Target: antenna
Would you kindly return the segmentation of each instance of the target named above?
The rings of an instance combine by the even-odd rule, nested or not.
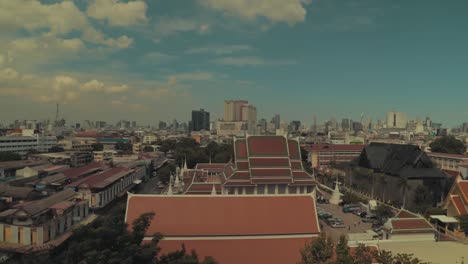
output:
[[[56,111],[55,122],[55,126],[58,127],[59,112],[59,103],[56,103]]]

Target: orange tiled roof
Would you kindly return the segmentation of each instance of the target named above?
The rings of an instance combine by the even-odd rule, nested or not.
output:
[[[461,197],[458,195],[452,195],[451,198],[452,201],[457,210],[460,215],[463,215],[468,213],[465,207]]]
[[[463,197],[465,202],[468,202],[468,181],[464,180],[460,180],[457,184],[458,188],[462,194]]]
[[[400,210],[395,217],[396,218],[419,218],[419,216],[412,213],[406,210]]]
[[[432,227],[428,222],[423,219],[408,219],[400,220],[396,219],[392,221],[392,225],[394,230],[403,229],[432,229]]]
[[[126,222],[131,223],[142,214],[148,212],[153,212],[157,214],[147,231],[147,235],[151,236],[154,232],[159,232],[166,236],[204,236],[275,235],[304,234],[318,234],[320,230],[317,221],[314,199],[309,195],[273,196],[172,196],[150,195],[129,195],[127,205]]]
[[[235,141],[235,150],[236,160],[241,159],[246,159],[247,157],[247,151],[246,140],[244,139],[239,139]]]
[[[281,136],[251,136],[247,138],[248,152],[250,156],[287,156],[288,147],[287,146],[287,142],[285,138]]]
[[[299,160],[301,159],[301,155],[300,148],[298,141],[289,139],[291,140],[288,140],[288,144],[289,154],[290,158],[294,160]]]
[[[195,240],[162,240],[159,244],[162,250],[162,254],[166,254],[181,249],[183,243],[188,253],[195,250],[200,260],[207,256],[212,256],[218,263],[227,264],[258,264],[262,263],[275,264],[279,264],[298,263],[301,259],[300,251],[306,243],[311,241],[311,238],[284,238],[280,239],[239,239]]]

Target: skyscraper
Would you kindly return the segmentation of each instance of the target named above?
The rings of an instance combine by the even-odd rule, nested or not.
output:
[[[224,106],[224,116],[223,120],[226,121],[243,121],[243,117],[242,116],[243,112],[242,109],[244,105],[248,105],[248,101],[244,100],[226,100]]]
[[[280,120],[280,116],[279,114],[275,114],[274,118],[273,118],[275,126],[275,129],[279,129],[280,127],[281,122]]]
[[[387,128],[398,128],[402,129],[406,128],[407,124],[407,119],[406,114],[401,112],[389,111],[387,114],[387,118],[386,122],[387,124]]]
[[[191,127],[191,131],[196,131],[205,130],[209,131],[210,129],[210,113],[205,111],[204,109],[199,109],[201,110],[193,110],[192,113]]]

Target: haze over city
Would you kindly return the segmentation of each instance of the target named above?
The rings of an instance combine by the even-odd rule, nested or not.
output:
[[[185,1],[132,1],[128,3],[111,1],[4,1],[0,3],[1,42],[0,47],[0,103],[5,111],[1,111],[0,120],[13,121],[10,112],[16,112],[19,119],[53,118],[57,101],[62,104],[62,112],[67,119],[81,121],[93,117],[116,122],[116,116],[154,125],[159,120],[188,120],[192,108],[204,108],[212,112],[214,118],[222,117],[222,101],[231,98],[247,98],[256,104],[260,116],[270,117],[278,111],[287,120],[298,119],[310,124],[313,113],[322,121],[332,117],[359,117],[361,113],[371,114],[376,119],[385,117],[385,112],[392,109],[408,113],[412,118],[430,116],[444,121],[446,125],[459,124],[468,112],[463,99],[467,96],[465,66],[468,37],[460,31],[468,25],[464,13],[466,2],[454,1],[442,6],[438,1],[379,1],[295,0],[283,6],[283,1]],[[31,17],[24,10],[42,15]],[[266,2],[274,9],[263,8]]]
[[[349,0],[0,0],[0,264],[360,264],[461,264],[468,260],[468,76],[467,1]]]

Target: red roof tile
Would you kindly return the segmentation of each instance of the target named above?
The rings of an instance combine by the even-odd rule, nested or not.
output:
[[[181,249],[182,244],[184,244],[188,253],[195,250],[200,260],[207,256],[212,256],[218,263],[225,264],[258,264],[262,263],[275,264],[279,264],[298,263],[301,259],[300,251],[306,243],[311,241],[311,238],[280,238],[276,239],[239,239],[195,240],[162,240],[159,244],[162,250],[162,254],[166,254]]]
[[[366,146],[367,145],[355,144],[312,144],[305,148],[309,151],[344,151],[361,152]]]
[[[74,179],[78,178],[86,174],[92,173],[101,170],[106,167],[101,163],[97,162],[93,162],[84,166],[73,168],[68,169],[62,172],[64,175],[73,180]]]
[[[235,142],[235,158],[236,160],[241,159],[246,159],[247,157],[247,148],[245,139],[237,139]]]
[[[249,158],[249,161],[250,167],[289,167],[290,163],[288,158]]]
[[[457,195],[453,195],[455,196],[451,196],[452,201],[457,210],[460,215],[463,215],[468,213],[465,207],[461,197]]]
[[[449,176],[453,178],[456,178],[460,173],[459,171],[449,170],[443,169],[441,170]]]
[[[119,179],[129,173],[131,173],[129,169],[125,167],[114,167],[116,168],[111,168],[102,172],[94,174],[79,180],[68,185],[70,187],[78,187],[85,184],[90,188],[103,188],[115,181]]]
[[[213,169],[224,169],[224,168],[226,164],[224,163],[198,163],[197,165],[196,163],[195,169],[204,169],[208,170]]]
[[[173,196],[151,195],[129,195],[127,205],[126,222],[131,223],[142,214],[148,212],[155,212],[156,216],[147,231],[147,235],[151,236],[155,231],[167,236],[199,236],[222,235],[226,236],[249,235],[274,235],[297,234],[315,234],[320,232],[317,220],[314,199],[309,195],[273,196]]]
[[[290,178],[266,178],[268,179],[262,178],[252,178],[251,180],[253,184],[262,183],[264,184],[269,183],[291,183],[292,181],[292,179]]]
[[[423,219],[419,218],[421,219],[408,219],[398,220],[396,219],[392,220],[392,225],[394,230],[397,229],[431,229],[433,228],[428,222]]]
[[[294,169],[302,169],[300,170],[304,169],[302,167],[302,163],[298,161],[291,161],[291,168]]]
[[[237,171],[228,179],[234,180],[237,179],[250,179],[250,173],[246,171],[247,172]]]
[[[419,216],[410,212],[406,210],[401,210],[396,214],[395,218],[401,218],[399,219],[406,218],[419,218]]]
[[[291,170],[289,169],[260,169],[256,168],[258,169],[251,169],[251,175],[254,177],[270,177],[268,176],[275,177],[291,177]]]
[[[430,156],[445,157],[445,158],[462,159],[468,159],[468,157],[467,155],[453,154],[444,153],[434,152],[428,152],[426,153]]]
[[[251,136],[247,138],[248,142],[248,150],[249,156],[287,156],[287,144],[286,139],[282,136]]]
[[[237,169],[243,170],[248,169],[249,169],[249,163],[247,162],[243,162],[237,161],[239,162],[236,162]]]
[[[296,178],[308,178],[313,179],[304,171],[293,171],[293,177]]]
[[[289,154],[290,158],[296,160],[300,160],[301,158],[301,154],[300,149],[299,142],[295,140],[288,140],[288,144]]]
[[[462,180],[458,182],[457,181],[457,185],[460,191],[461,192],[465,202],[468,202],[468,181],[464,180]]]

